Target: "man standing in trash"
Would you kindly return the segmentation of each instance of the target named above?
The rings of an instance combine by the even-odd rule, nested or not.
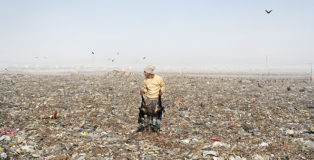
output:
[[[165,89],[165,84],[162,78],[163,77],[157,76],[159,75],[154,74],[155,67],[151,65],[145,67],[144,72],[145,77],[144,81],[144,85],[142,91],[141,89],[140,93],[143,97],[144,93],[146,96],[145,104],[151,104],[156,105],[158,106],[156,108],[162,107],[157,105],[159,104],[158,99],[159,101],[159,96],[160,96],[164,93]],[[157,116],[157,120],[156,124],[151,124],[154,122],[149,121],[144,123],[148,124],[148,128],[150,134],[151,131],[151,125],[155,125],[157,128],[157,133],[159,136],[160,132],[160,128],[162,116],[162,114],[160,114]]]

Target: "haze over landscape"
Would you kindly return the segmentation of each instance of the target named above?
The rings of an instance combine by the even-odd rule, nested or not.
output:
[[[86,68],[97,69],[142,69],[145,65],[152,64],[161,70],[181,70],[222,71],[299,71],[309,73],[314,59],[314,48],[312,44],[314,40],[314,1],[279,0],[253,1],[246,0],[240,1],[215,1],[211,0],[189,1],[176,0],[172,1],[54,1],[38,1],[34,0],[26,1],[0,1],[0,69],[11,68],[59,69],[64,68],[82,69]],[[265,10],[273,10],[269,15]]]
[[[314,159],[314,77],[313,73],[314,55],[314,0],[155,0],[125,0],[0,0],[0,160],[20,159],[71,160],[117,159],[122,160],[195,159],[234,160],[297,160]]]

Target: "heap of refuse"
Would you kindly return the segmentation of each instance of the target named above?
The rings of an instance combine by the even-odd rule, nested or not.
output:
[[[166,91],[163,97],[163,105],[165,109],[163,116],[160,137],[155,132],[149,135],[145,132],[137,132],[138,108],[141,102],[139,91],[143,84],[144,74],[119,71],[113,71],[102,74],[94,75],[76,73],[60,75],[52,74],[41,75],[29,74],[0,74],[0,159],[52,159],[56,160],[69,159],[191,159],[237,160],[302,159],[314,159],[314,125],[313,121],[314,107],[314,84],[308,80],[302,79],[215,76],[191,76],[187,74],[180,74],[160,73],[166,84]]]

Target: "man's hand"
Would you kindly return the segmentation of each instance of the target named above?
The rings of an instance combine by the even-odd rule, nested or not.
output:
[[[160,89],[159,94],[161,96],[163,94]]]
[[[140,95],[144,96],[142,95],[144,95],[144,91],[142,89],[140,92]]]
[[[155,107],[155,113],[157,113],[158,109],[158,107]]]

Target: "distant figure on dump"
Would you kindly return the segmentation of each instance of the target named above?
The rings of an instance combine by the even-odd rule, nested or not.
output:
[[[159,100],[161,101],[161,95],[164,93],[165,89],[165,84],[162,78],[154,73],[155,67],[151,65],[145,67],[144,72],[145,77],[144,84],[144,85],[141,91],[140,92],[141,97],[145,94],[147,98],[144,100],[147,107],[154,108],[154,115],[156,115],[157,111],[158,111],[162,110],[160,105]],[[149,133],[151,133],[151,125],[154,125],[157,127],[157,133],[159,134],[162,116],[162,114],[158,114],[156,123],[154,124],[153,123],[152,119],[146,119],[145,125],[146,124],[147,125]],[[150,112],[150,109],[147,109],[145,113]],[[145,126],[141,126],[144,127],[145,129]],[[138,111],[141,112],[141,111],[142,110]]]

